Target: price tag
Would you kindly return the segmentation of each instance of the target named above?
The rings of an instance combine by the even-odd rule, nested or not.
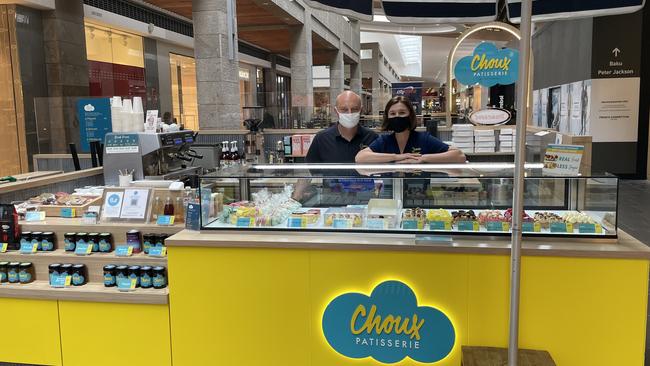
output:
[[[136,284],[136,279],[128,278],[130,277],[126,277],[124,278],[119,278],[117,281],[117,286],[119,291],[131,291],[135,290]]]
[[[165,247],[153,247],[149,249],[149,251],[148,255],[152,257],[162,257],[166,256],[167,248]]]
[[[369,219],[366,221],[366,225],[368,229],[382,230],[386,229],[387,224],[385,220],[383,219]]]
[[[1,243],[0,246],[0,253],[5,253],[7,251],[8,247],[8,243]]]
[[[415,230],[419,229],[418,221],[416,220],[406,220],[402,222],[402,228],[406,230]]]
[[[254,219],[251,217],[240,217],[237,219],[236,226],[239,227],[253,227],[254,225]]]
[[[70,286],[71,282],[71,277],[70,275],[64,276],[66,275],[55,275],[57,276],[52,276],[50,279],[50,283],[51,287],[58,288],[62,288]]]
[[[83,256],[91,254],[93,246],[88,243],[78,243],[76,246],[75,251],[75,255]]]
[[[525,232],[541,232],[541,223],[525,222],[523,223],[522,224],[522,231]]]
[[[20,253],[23,254],[32,254],[37,252],[38,244],[36,243],[29,242],[25,242],[20,244]]]
[[[27,211],[25,215],[25,220],[30,222],[41,221],[45,220],[45,212],[39,211]]]
[[[571,233],[574,231],[573,226],[571,223],[554,222],[556,223],[551,223],[550,228],[551,233]]]
[[[175,216],[169,215],[161,215],[159,216],[158,216],[156,224],[160,226],[170,226],[174,224],[174,222]]]
[[[131,246],[118,246],[115,251],[116,256],[121,257],[128,257],[132,255],[133,253],[133,247]]]
[[[352,219],[334,219],[333,223],[333,227],[336,228],[345,229],[349,229],[353,227],[353,223]]]
[[[93,225],[97,224],[97,214],[93,212],[86,212],[82,217],[82,221],[84,225]]]
[[[287,226],[291,228],[303,228],[307,226],[307,222],[306,218],[302,217],[289,217]]]
[[[72,218],[76,217],[76,208],[66,207],[65,208],[61,208],[60,213],[60,217],[68,218]]]
[[[578,225],[578,229],[579,233],[591,234],[602,233],[602,226],[599,224],[587,224],[583,223]]]
[[[476,221],[459,221],[458,224],[458,229],[461,231],[478,231],[479,229],[479,223]]]
[[[443,230],[450,231],[451,229],[451,222],[447,221],[432,221],[429,226],[431,231],[432,230]]]
[[[494,221],[488,221],[486,225],[487,230],[496,232],[498,231],[502,232],[506,232],[509,231],[509,224],[508,222]]]

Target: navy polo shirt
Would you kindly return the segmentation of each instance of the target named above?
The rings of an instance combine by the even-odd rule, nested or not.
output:
[[[377,138],[377,134],[373,131],[364,127],[359,126],[356,134],[350,142],[340,135],[337,124],[326,129],[317,133],[313,140],[306,157],[306,163],[328,163],[332,164],[355,163],[355,158],[358,152],[367,147]]]
[[[423,155],[430,154],[434,154],[447,152],[449,150],[449,146],[426,132],[411,131],[403,153],[419,153]],[[377,138],[369,147],[373,152],[380,153],[402,154],[394,133],[383,135]]]

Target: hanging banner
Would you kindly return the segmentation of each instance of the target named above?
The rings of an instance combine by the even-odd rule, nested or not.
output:
[[[487,87],[491,87],[498,84],[503,85],[510,85],[517,81],[518,75],[519,51],[507,48],[500,49],[494,44],[487,42],[483,42],[476,47],[472,55],[461,58],[457,63],[455,67],[455,77],[461,84],[468,85],[480,84]]]

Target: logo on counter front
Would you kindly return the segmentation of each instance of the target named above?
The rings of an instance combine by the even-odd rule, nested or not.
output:
[[[473,85],[477,83],[487,87],[491,87],[498,84],[505,85],[513,84],[517,81],[518,75],[519,51],[507,48],[498,49],[493,43],[483,42],[474,49],[473,55],[461,58],[456,65],[454,70],[456,79],[462,84],[467,85]]]
[[[433,363],[444,359],[453,349],[456,337],[454,326],[448,316],[436,308],[427,306],[418,306],[416,295],[410,287],[399,281],[386,281],[376,286],[370,296],[360,293],[345,293],[333,299],[327,306],[322,319],[323,333],[328,343],[335,351],[344,356],[357,359],[371,357],[379,362],[389,364],[399,362],[407,357],[422,363]]]

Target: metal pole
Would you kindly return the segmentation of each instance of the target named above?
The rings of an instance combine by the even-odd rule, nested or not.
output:
[[[532,7],[532,0],[521,0],[521,34],[520,47],[519,81],[520,85],[517,92],[517,104],[516,146],[513,202],[511,260],[510,301],[509,334],[508,366],[517,366],[518,362],[519,334],[520,277],[521,260],[522,216],[524,196],[524,174],[526,131],[528,119],[528,111],[530,80],[531,41],[532,27],[531,21]]]

